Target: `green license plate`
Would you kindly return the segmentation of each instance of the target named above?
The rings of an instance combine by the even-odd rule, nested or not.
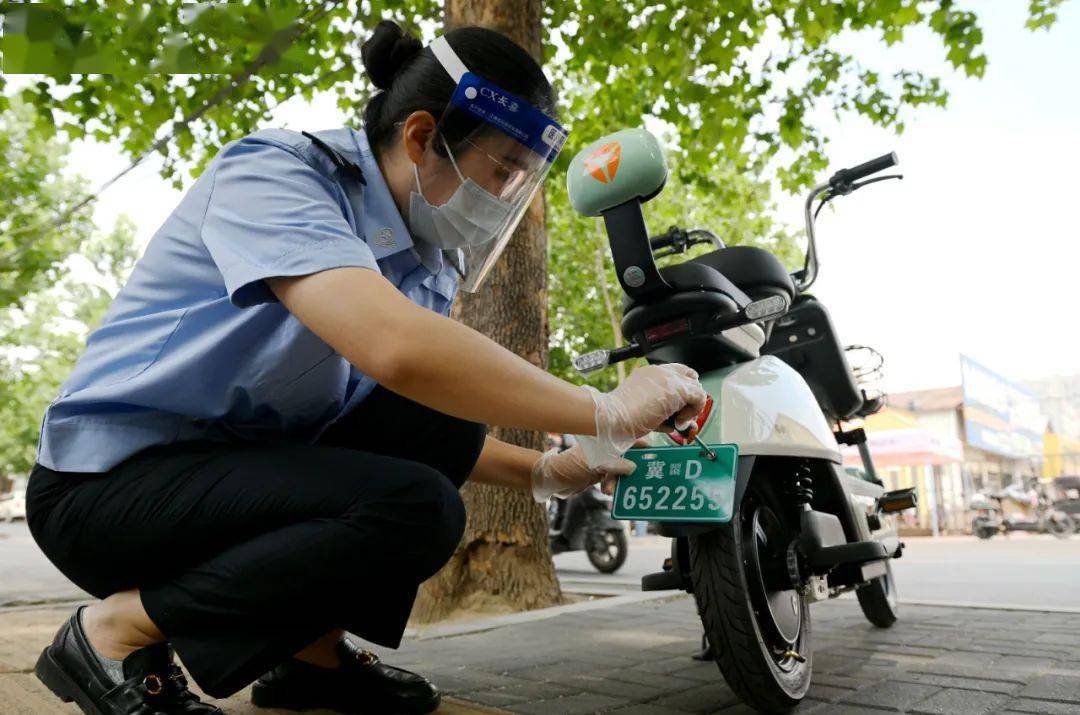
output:
[[[624,456],[636,464],[635,472],[618,479],[611,515],[616,519],[654,521],[729,522],[732,516],[738,453],[737,446],[733,444],[710,445],[717,458],[712,461],[699,446],[663,447],[632,449]]]

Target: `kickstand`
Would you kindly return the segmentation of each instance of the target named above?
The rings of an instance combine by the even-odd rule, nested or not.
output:
[[[694,660],[703,661],[710,661],[714,659],[712,650],[706,636],[703,633],[702,638],[702,647],[700,651],[691,656]]]

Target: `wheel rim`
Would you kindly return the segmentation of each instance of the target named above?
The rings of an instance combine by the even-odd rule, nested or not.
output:
[[[594,534],[590,541],[590,553],[597,561],[603,565],[608,565],[615,562],[618,556],[619,549],[619,545],[614,533],[608,531],[597,534]]]
[[[794,670],[800,662],[789,653],[796,651],[802,631],[803,602],[804,596],[796,589],[770,588],[764,576],[768,562],[777,559],[786,559],[786,549],[790,539],[776,515],[768,506],[758,505],[751,508],[743,524],[743,542],[746,552],[747,582],[755,619],[774,662],[784,671]]]
[[[1073,529],[1069,521],[1056,515],[1052,515],[1048,521],[1049,531],[1053,534],[1058,536],[1063,535],[1067,535],[1071,533]]]
[[[886,563],[886,572],[885,576],[881,578],[881,583],[887,603],[895,610],[897,605],[897,596],[891,563]]]
[[[550,498],[547,507],[549,525],[556,528],[559,514],[559,502],[554,498]]]

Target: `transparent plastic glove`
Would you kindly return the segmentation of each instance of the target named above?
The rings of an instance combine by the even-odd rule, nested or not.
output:
[[[610,467],[622,461],[622,456],[632,445],[635,440],[655,430],[674,415],[677,428],[686,429],[705,406],[707,396],[694,370],[682,364],[668,364],[643,366],[633,371],[622,383],[609,393],[603,393],[589,386],[585,386],[595,402],[597,437],[576,435],[589,467],[594,469]]]
[[[561,452],[554,449],[544,452],[533,466],[531,478],[533,496],[537,502],[542,503],[552,496],[565,498],[577,493],[602,479],[631,473],[635,467],[634,463],[625,459],[620,459],[604,470],[591,469],[587,464],[580,445]]]

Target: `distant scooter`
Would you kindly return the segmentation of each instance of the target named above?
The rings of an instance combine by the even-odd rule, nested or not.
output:
[[[971,503],[971,508],[977,513],[972,523],[972,533],[980,539],[989,539],[998,533],[1005,534],[1015,531],[1050,534],[1060,539],[1068,538],[1077,529],[1073,519],[1065,512],[1050,502],[1046,495],[1032,486],[1027,489],[1017,484],[1011,484],[998,492],[976,494]]]
[[[601,573],[610,574],[615,572],[625,563],[628,553],[627,527],[624,522],[611,518],[612,497],[603,493],[597,484],[581,492],[566,499],[552,497],[548,503],[549,531],[549,544],[553,554],[584,550],[591,564]],[[558,441],[565,450],[572,445],[573,436],[563,435]]]

